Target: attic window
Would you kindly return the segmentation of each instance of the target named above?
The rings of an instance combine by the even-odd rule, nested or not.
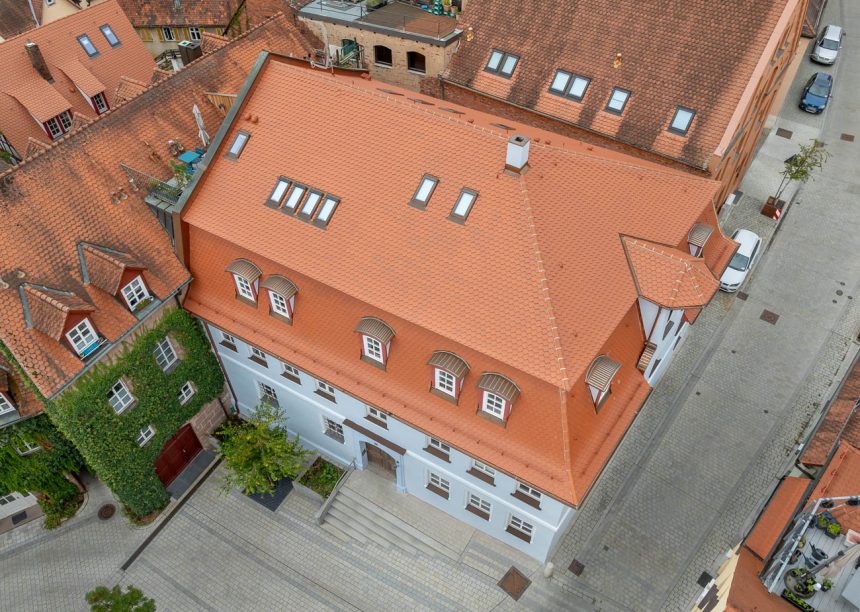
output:
[[[621,115],[629,98],[631,92],[620,88],[613,88],[611,96],[606,106],[605,110],[611,113]]]
[[[108,24],[103,24],[105,25],[100,26],[100,30],[111,47],[116,47],[120,45],[120,41],[111,28]]]
[[[409,204],[414,207],[422,209],[426,208],[426,206],[438,183],[438,178],[428,174],[424,174],[418,187]]]
[[[310,190],[309,193],[297,215],[297,217],[308,222],[311,219],[319,203],[323,196],[323,193],[317,190]]]
[[[77,39],[89,57],[93,57],[99,55],[99,53],[95,46],[91,41],[88,35],[84,34],[77,37]]]
[[[550,86],[550,92],[570,98],[576,101],[580,101],[584,96],[587,88],[590,83],[590,79],[561,70],[557,70],[554,78]]]
[[[13,412],[16,410],[15,405],[11,401],[4,393],[0,392],[0,415],[1,415]]]
[[[288,178],[280,177],[279,178],[271,194],[268,199],[267,204],[268,205],[275,208],[279,207],[291,183]]]
[[[510,78],[518,63],[519,57],[512,54],[493,49],[485,69],[488,72],[508,78]]]
[[[228,152],[225,156],[231,159],[238,159],[250,137],[250,133],[240,130],[236,134],[236,135],[230,147]]]
[[[45,130],[51,138],[53,140],[55,140],[70,130],[72,125],[72,119],[69,111],[65,111],[62,113],[49,119],[42,124]]]
[[[318,214],[313,223],[319,227],[325,229],[329,223],[334,212],[340,201],[338,197],[328,194],[325,198]]]
[[[678,106],[669,128],[670,132],[684,136],[687,134],[695,113],[695,111],[684,107]]]
[[[99,346],[100,342],[99,336],[95,329],[88,318],[84,318],[66,333],[66,337],[72,347],[82,359],[90,354]]]
[[[601,355],[594,360],[588,370],[585,377],[585,383],[589,388],[596,410],[600,408],[610,394],[612,381],[622,365],[605,355]]]
[[[478,195],[478,192],[464,187],[461,191],[457,201],[449,216],[450,220],[461,223],[465,222]]]
[[[282,211],[288,213],[293,213],[307,190],[306,186],[296,183],[290,192],[282,208]]]

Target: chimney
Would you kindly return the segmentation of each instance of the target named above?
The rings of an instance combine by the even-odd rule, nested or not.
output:
[[[199,41],[187,41],[183,40],[178,43],[180,57],[184,66],[189,64],[202,56],[202,48]]]
[[[50,71],[38,46],[35,42],[27,41],[25,44],[25,48],[28,55],[33,66],[40,75],[49,83],[53,83],[54,80]]]
[[[506,161],[505,168],[506,170],[520,174],[524,171],[528,163],[530,143],[530,138],[524,135],[514,134],[509,140],[507,144]]]

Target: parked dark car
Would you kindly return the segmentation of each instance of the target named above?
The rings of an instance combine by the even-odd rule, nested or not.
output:
[[[806,84],[804,88],[799,106],[803,110],[815,114],[821,113],[826,107],[831,94],[833,80],[831,75],[823,72],[818,72],[813,75]]]

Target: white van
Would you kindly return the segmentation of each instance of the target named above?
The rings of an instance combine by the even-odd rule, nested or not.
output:
[[[811,55],[811,59],[815,62],[827,65],[832,65],[836,60],[838,52],[842,45],[842,41],[844,36],[844,31],[840,26],[834,25],[827,25],[815,42]]]

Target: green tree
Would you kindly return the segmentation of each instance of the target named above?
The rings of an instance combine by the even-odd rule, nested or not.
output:
[[[295,478],[308,451],[301,447],[298,436],[291,438],[285,426],[286,418],[281,409],[268,403],[264,403],[257,407],[254,417],[245,422],[229,422],[220,429],[222,440],[219,452],[227,467],[227,473],[224,484],[225,493],[236,487],[249,494],[271,494],[275,489],[277,482],[284,478]]]
[[[814,171],[821,169],[829,157],[829,152],[824,149],[824,143],[817,140],[812,140],[810,145],[800,145],[800,152],[784,161],[784,168],[781,173],[782,178],[775,197],[778,200],[791,181],[799,181],[804,184],[811,178]]]
[[[141,590],[133,586],[129,585],[124,593],[121,586],[115,585],[112,589],[102,586],[97,587],[86,594],[86,600],[93,612],[156,612],[156,606],[153,600],[144,596]]]

